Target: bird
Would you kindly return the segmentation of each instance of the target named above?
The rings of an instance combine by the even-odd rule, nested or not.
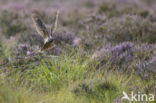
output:
[[[54,24],[53,22],[51,26],[50,32],[48,31],[45,25],[39,17],[37,13],[38,12],[33,12],[31,17],[32,17],[33,22],[35,27],[36,27],[36,30],[38,33],[39,34],[43,37],[44,41],[44,43],[43,47],[40,47],[42,48],[38,51],[44,51],[55,47],[56,46],[54,42],[53,34],[55,33],[57,26],[58,17],[59,13],[59,10],[57,10],[56,13],[54,20]]]

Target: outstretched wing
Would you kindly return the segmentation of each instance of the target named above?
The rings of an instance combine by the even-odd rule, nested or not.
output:
[[[35,25],[37,32],[45,39],[49,38],[48,37],[48,32],[46,27],[37,15],[38,14],[34,13],[32,15],[32,19]]]
[[[51,28],[51,32],[50,35],[51,33],[51,37],[56,30],[57,26],[58,19],[59,11],[60,10],[57,10],[56,15],[54,19],[54,23],[53,23]]]

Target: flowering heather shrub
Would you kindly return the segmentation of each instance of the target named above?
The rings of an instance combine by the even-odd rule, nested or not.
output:
[[[14,36],[19,33],[22,32],[24,32],[26,30],[26,26],[24,26],[24,23],[20,15],[16,12],[4,10],[4,11],[1,12],[0,19],[0,26],[1,26],[0,30],[3,35],[5,35],[5,37],[9,38],[10,36]]]
[[[126,14],[131,15],[136,15],[146,18],[148,17],[151,18],[151,11],[150,11],[146,8],[142,7],[144,6],[137,5],[134,3],[129,3],[124,0],[119,0],[118,2],[116,1],[117,2],[112,2],[112,1],[100,3],[98,10],[99,14],[104,13],[106,14],[108,18],[116,17],[120,17]],[[124,5],[121,4],[123,3]]]
[[[62,45],[66,44],[75,45],[79,46],[80,44],[80,38],[77,37],[72,34],[65,34],[55,33],[54,35],[54,39],[56,44],[64,44]]]
[[[137,73],[143,77],[147,77],[146,78],[150,76],[155,74],[156,73],[154,68],[155,65],[154,60],[155,62],[154,58],[156,57],[155,53],[156,51],[156,47],[155,45],[143,44],[142,45],[138,45],[134,48],[136,48],[135,59],[133,63],[131,63],[131,67],[132,65],[134,69],[135,68],[136,71],[139,71],[135,73]]]
[[[22,43],[24,44],[19,44],[15,46],[14,45],[13,51],[13,55],[16,55],[18,57],[19,56],[23,56],[30,55],[32,51],[33,52],[38,51],[39,47],[37,45],[35,46],[36,45],[32,46],[28,45],[30,44],[26,44]]]
[[[147,68],[149,68],[152,72],[156,73],[156,68],[155,70],[156,66],[156,56],[155,54],[149,62],[147,66]]]
[[[110,42],[117,43],[127,41],[145,42],[151,43],[155,43],[156,41],[156,34],[155,36],[156,30],[156,25],[151,23],[151,22],[146,19],[144,19],[138,16],[130,16],[126,15],[120,18],[113,18],[109,20],[108,20],[99,28],[100,30],[107,39],[107,41],[112,41]]]
[[[91,57],[93,59],[99,59],[100,60],[104,58],[104,56],[108,56],[108,55],[110,52],[111,46],[110,45],[106,45],[101,49],[96,51]]]
[[[109,61],[110,62],[114,64],[116,64],[120,65],[130,62],[134,59],[133,54],[135,52],[135,48],[133,43],[129,42],[124,42],[122,43],[117,45],[113,47],[105,47],[100,50],[95,52],[91,58],[93,59],[97,59],[103,62],[104,61],[105,61],[104,63]]]
[[[41,36],[35,32],[31,32],[31,30],[21,33],[20,37],[19,37],[18,41],[19,45],[20,43],[24,44],[22,43],[27,44],[31,46],[37,46],[35,45],[41,46],[43,43],[44,42]]]
[[[10,2],[6,4],[1,5],[0,9],[5,10],[10,10],[10,11],[14,10],[18,12],[24,10],[26,7],[27,6],[29,5],[30,0],[23,0],[21,1],[13,0],[13,2]]]
[[[123,43],[122,43],[118,45],[117,45],[111,49],[112,55],[112,60],[116,62],[116,61],[120,62],[118,61],[123,62],[127,62],[128,63],[131,59],[132,61],[133,56],[133,52],[135,51],[133,43],[129,42],[125,42]]]
[[[156,52],[154,48],[156,48],[155,45],[145,44],[140,44],[134,45],[134,43],[130,42],[124,42],[114,46],[113,46],[109,48],[102,48],[101,50],[97,51],[93,54],[92,59],[94,59],[100,61],[101,61],[101,63],[100,65],[110,64],[112,67],[113,69],[113,66],[116,66],[116,68],[120,68],[121,71],[124,71],[126,68],[126,71],[132,71],[134,68],[136,72],[136,74],[142,75],[140,76],[144,77],[148,77],[151,73],[154,74],[155,72],[155,55],[156,57],[155,52]]]
[[[13,54],[17,56],[30,55],[34,53],[32,52],[36,52],[43,46],[44,42],[42,38],[39,34],[36,34],[32,32],[23,32],[25,33],[21,34],[16,45],[12,48],[14,52]],[[55,41],[55,43],[57,47],[53,48],[49,50],[48,49],[46,53],[54,55],[60,55],[62,50],[61,48],[63,47],[63,48],[68,44],[73,46],[76,47],[80,46],[80,41],[81,39],[71,34],[67,34],[55,33],[53,36],[53,37]]]
[[[120,10],[117,12],[119,13],[118,16],[119,14],[122,15],[126,14],[131,15],[137,15],[142,17],[145,18],[149,17],[150,19],[151,16],[150,11],[146,10],[145,8],[139,7],[138,6],[134,4],[132,5],[133,4],[129,5],[128,4]]]
[[[107,12],[109,12],[107,11],[111,12],[115,10],[116,10],[116,6],[115,3],[111,2],[103,2],[105,3],[101,3],[99,6],[98,12],[100,13]]]

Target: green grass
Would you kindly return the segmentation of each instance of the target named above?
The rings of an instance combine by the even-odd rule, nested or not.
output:
[[[122,95],[122,90],[129,92],[130,88],[138,88],[137,92],[138,91],[144,91],[144,86],[146,82],[142,80],[138,77],[132,74],[126,74],[120,73],[115,70],[111,70],[106,66],[99,70],[95,70],[97,69],[96,65],[90,65],[91,61],[89,60],[87,56],[81,56],[80,52],[77,54],[64,54],[58,57],[49,57],[40,61],[36,67],[32,69],[27,68],[27,69],[22,70],[15,68],[12,66],[6,70],[5,68],[1,69],[3,72],[0,77],[0,99],[1,103],[45,103],[60,103],[98,103],[96,102],[103,103],[111,103]]]

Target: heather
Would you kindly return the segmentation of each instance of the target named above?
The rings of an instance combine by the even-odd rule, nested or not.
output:
[[[138,93],[156,94],[156,85],[155,81],[156,67],[156,2],[155,0],[76,0],[52,0],[54,1],[46,0],[42,1],[30,0],[5,0],[0,1],[0,103],[130,103],[126,100],[121,100],[123,90],[128,93],[132,91]],[[58,20],[58,26],[53,36],[55,41],[56,47],[53,48],[40,53],[36,52],[43,46],[44,40],[38,33],[35,28],[31,18],[32,11],[37,11],[39,15],[50,31],[50,29],[57,9],[60,9],[60,14]]]

